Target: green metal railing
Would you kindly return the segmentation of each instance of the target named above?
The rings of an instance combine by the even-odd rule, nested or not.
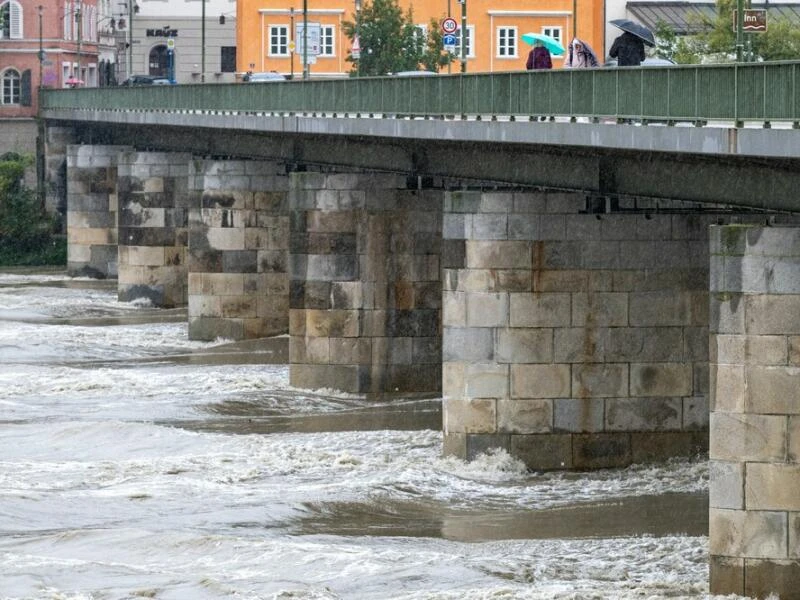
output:
[[[466,115],[526,117],[557,116],[703,122],[712,120],[743,121],[791,121],[797,126],[800,121],[800,61],[630,68],[609,68],[475,74],[461,74],[406,78],[386,77],[306,80],[253,84],[224,84],[42,90],[40,108],[45,118],[49,109],[196,111],[226,111],[279,114],[295,113],[326,114],[416,115],[442,118]]]

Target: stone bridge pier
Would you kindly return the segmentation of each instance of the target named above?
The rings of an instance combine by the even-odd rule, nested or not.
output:
[[[375,174],[293,173],[290,194],[290,377],[292,385],[305,388],[331,388],[372,397],[417,394],[439,396],[441,386],[440,308],[441,304],[441,191],[407,189],[405,177]]]
[[[783,600],[800,598],[800,227],[727,226],[711,228],[711,346],[710,501],[710,591],[715,594],[732,594],[763,598],[774,592]]]
[[[188,290],[189,339],[212,340],[220,337],[238,340],[265,337],[288,333],[289,315],[289,282],[288,277],[289,223],[288,194],[290,179],[283,164],[265,161],[229,160],[198,160],[191,161],[189,178],[190,184]]]
[[[453,192],[446,195],[443,228],[445,243],[460,260],[444,270],[443,314],[444,451],[469,460],[492,447],[504,448],[534,470],[604,468],[698,453],[707,447],[708,407],[708,225],[719,217],[676,203],[668,212],[645,203],[615,212],[589,213],[584,194],[545,192],[506,193]]]

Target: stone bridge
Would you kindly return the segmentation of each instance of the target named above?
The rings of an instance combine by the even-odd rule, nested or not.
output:
[[[461,137],[419,145],[418,122],[375,123],[396,133],[371,136],[323,116],[307,118],[312,133],[239,130],[235,116],[219,125],[182,130],[181,116],[166,130],[158,114],[108,118],[51,113],[48,118],[46,152],[52,203],[64,206],[68,226],[70,275],[117,278],[120,300],[148,297],[158,307],[188,306],[188,332],[192,340],[243,339],[289,334],[290,384],[305,388],[332,388],[369,397],[443,397],[444,453],[469,460],[491,448],[503,448],[535,470],[606,468],[710,451],[711,592],[796,597],[800,570],[800,330],[800,231],[796,200],[798,131],[726,128],[700,135],[695,128],[659,130],[650,126],[528,122],[522,130],[540,138],[527,145],[515,135],[512,149],[495,138],[523,123],[465,122]],[[782,151],[762,154],[737,150],[750,133],[778,142]],[[508,161],[533,159],[546,162],[516,170]],[[617,143],[591,149],[612,128]],[[448,155],[447,149],[463,150],[467,165]]]

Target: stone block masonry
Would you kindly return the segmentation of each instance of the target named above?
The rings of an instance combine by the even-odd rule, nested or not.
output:
[[[130,301],[140,298],[149,299],[155,307],[169,308],[187,305],[188,272],[187,262],[189,197],[188,190],[188,176],[191,154],[181,153],[124,151],[120,153],[118,159],[119,246],[118,261],[118,296],[121,301]]]
[[[710,592],[762,598],[774,593],[783,600],[800,599],[800,231],[798,227],[726,226],[711,229],[710,405]]]
[[[376,174],[352,174],[292,173],[290,193],[290,384],[304,388],[330,388],[371,397],[422,395],[438,396],[441,388],[441,346],[440,341],[442,192],[406,189],[405,177]]]
[[[289,178],[282,164],[262,161],[196,160],[190,164],[189,185],[191,207],[189,213],[189,303],[188,310],[190,339],[211,340],[219,337],[237,340],[265,337],[288,333],[289,315],[289,284],[288,273],[289,219],[288,200]]]
[[[443,406],[445,452],[468,460],[492,447],[502,447],[534,469],[594,469],[700,453],[707,448],[708,408],[708,262],[707,227],[717,216],[678,212],[586,214],[586,198],[577,194],[549,192],[465,192],[445,194],[443,233]]]
[[[117,162],[120,152],[130,149],[122,146],[84,145],[68,145],[67,150],[67,205],[68,275],[73,276],[85,276],[103,279],[117,277],[117,264],[118,256],[117,239],[118,229]]]

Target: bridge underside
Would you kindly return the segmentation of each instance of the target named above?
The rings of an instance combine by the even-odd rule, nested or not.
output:
[[[711,592],[746,595],[793,594],[800,563],[800,503],[787,489],[800,488],[800,406],[798,217],[764,208],[792,209],[799,171],[796,161],[757,161],[734,157],[684,156],[548,146],[480,145],[365,137],[336,142],[327,136],[289,136],[121,127],[62,131],[66,159],[71,272],[119,278],[121,299],[144,295],[164,307],[188,302],[190,335],[196,339],[290,334],[290,382],[297,387],[327,387],[371,397],[430,395],[443,397],[443,452],[467,459],[499,447],[538,470],[612,467],[705,451],[711,431]],[[59,161],[55,142],[50,148],[53,165]]]
[[[775,211],[794,211],[798,209],[796,190],[800,188],[800,159],[775,157],[767,159],[741,155],[616,149],[596,146],[557,144],[505,143],[440,139],[416,140],[404,137],[356,136],[245,131],[219,128],[154,126],[120,123],[93,123],[91,127],[75,121],[76,143],[126,145],[142,149],[177,152],[190,148],[195,155],[203,157],[261,159],[279,161],[289,164],[389,172],[434,179],[451,187],[495,185],[579,191],[601,197],[649,198],[735,206]]]

